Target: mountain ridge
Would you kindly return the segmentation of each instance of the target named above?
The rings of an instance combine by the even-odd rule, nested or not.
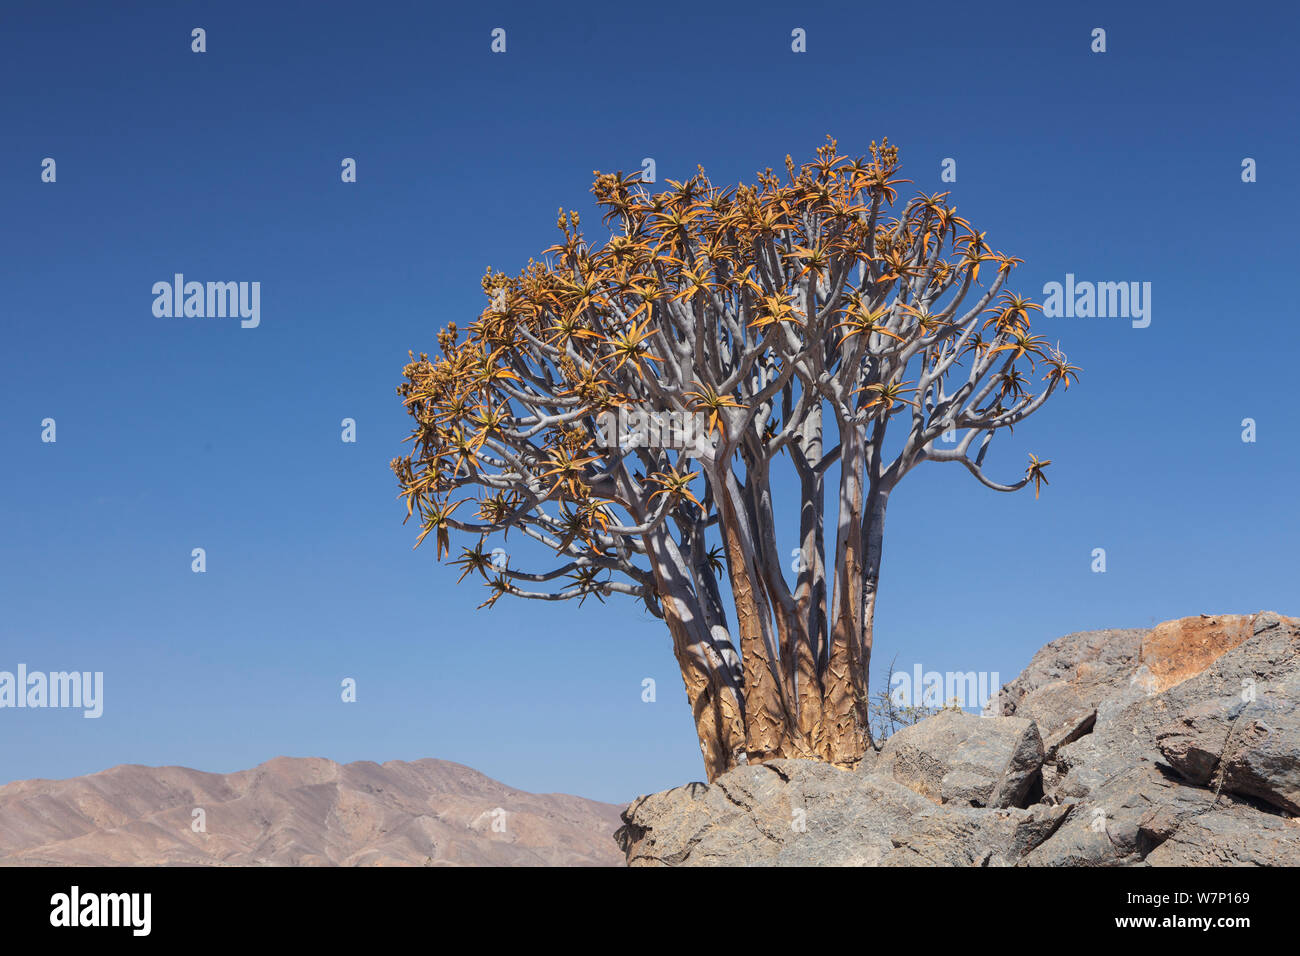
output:
[[[322,757],[276,757],[248,769],[222,774],[178,766],[117,765],[91,774],[59,780],[37,778],[0,785],[0,866],[49,865],[507,865],[620,865],[623,860],[612,838],[622,807],[567,794],[533,794],[505,785],[466,765],[435,759],[340,764]]]

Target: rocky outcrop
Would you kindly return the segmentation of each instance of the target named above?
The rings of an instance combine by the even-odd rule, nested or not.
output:
[[[626,809],[617,839],[630,865],[935,865],[959,866],[1300,865],[1300,622],[1271,612],[1170,621],[1152,630],[1111,630],[1071,634],[1050,643],[990,703],[983,717],[947,711],[897,733],[853,772],[812,761],[786,760],[738,768],[713,781],[642,797]]]
[[[638,799],[624,814],[625,825],[616,835],[630,865],[762,863],[781,865],[878,865],[896,846],[890,839],[899,822],[933,808],[930,800],[887,777],[867,778],[814,760],[775,760],[767,763],[738,767],[709,785],[693,784]]]
[[[803,866],[1010,865],[1050,835],[1071,812],[1068,807],[978,809],[937,804],[884,772],[853,772],[816,761],[784,759],[736,768],[708,786],[697,783],[640,798],[624,812],[625,825],[616,835],[630,865],[794,865]]]

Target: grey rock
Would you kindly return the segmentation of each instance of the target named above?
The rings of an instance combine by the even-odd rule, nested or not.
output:
[[[894,849],[885,855],[881,862],[881,866],[1011,866],[1053,834],[1074,809],[1069,806],[1054,807],[1036,806],[1030,809],[1010,808],[991,810],[953,807],[931,808],[910,821],[905,831],[893,835]]]
[[[1300,814],[1300,706],[1296,705],[1300,684],[1294,677],[1284,682],[1258,684],[1247,701],[1239,695],[1194,703],[1175,720],[1157,732],[1156,741],[1164,757],[1187,782],[1259,799],[1290,814]]]
[[[624,826],[616,836],[630,865],[877,865],[894,846],[889,836],[932,803],[889,778],[862,775],[813,760],[776,760],[765,763],[738,767],[718,778],[712,785],[697,783],[639,798],[623,812]]]
[[[1231,642],[1197,638],[1215,623],[1188,619],[1160,632],[1144,662],[1144,629],[1116,630],[1070,634],[1044,647],[1020,676],[1000,690],[983,717],[948,711],[899,731],[851,772],[814,761],[784,760],[734,769],[709,786],[695,784],[641,798],[625,810],[618,838],[630,865],[1125,866],[1300,865],[1300,621],[1263,612],[1239,619]]]
[[[936,803],[1001,808],[1021,805],[1039,776],[1045,750],[1037,727],[1032,721],[1014,717],[981,717],[957,711],[945,711],[896,733],[887,740],[873,766],[873,773],[888,775]]]
[[[1300,860],[1300,820],[1283,818],[1256,812],[1241,805],[1196,816],[1183,824],[1147,856],[1145,862],[1153,866],[1295,866]]]
[[[1044,807],[983,810],[967,807],[938,806],[884,774],[860,774],[808,760],[779,760],[736,768],[709,785],[697,783],[640,798],[624,811],[624,827],[616,834],[630,866],[766,865],[771,866],[957,865],[1009,866],[1048,837],[1072,811],[1070,807]]]
[[[1152,763],[1137,765],[1097,785],[1087,799],[1070,801],[1073,812],[1059,829],[1025,856],[1019,864],[1029,866],[1112,866],[1137,864],[1186,820],[1211,809],[1214,797],[1209,791],[1183,786],[1170,779]]]
[[[1129,683],[1137,666],[1143,637],[1149,632],[1145,629],[1109,629],[1069,634],[1046,645],[1032,658],[1026,669],[990,700],[984,711],[989,716],[1016,716],[1035,720],[1045,739],[1055,738],[1066,727],[1076,727],[1096,712],[1099,703],[1113,695],[1116,688]]]

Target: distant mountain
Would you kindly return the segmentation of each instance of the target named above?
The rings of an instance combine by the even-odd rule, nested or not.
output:
[[[180,767],[119,766],[91,775],[63,780],[25,780],[0,787],[0,865],[433,866],[620,866],[624,859],[613,839],[621,807],[562,794],[533,794],[515,790],[470,768],[442,760],[338,763],[324,759],[278,757],[250,770],[227,774],[207,773]],[[194,831],[201,820],[207,832]]]

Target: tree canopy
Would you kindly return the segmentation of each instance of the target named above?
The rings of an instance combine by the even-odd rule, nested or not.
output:
[[[924,460],[959,463],[988,488],[1009,493],[1033,484],[1037,497],[1049,462],[1031,456],[1022,474],[1002,482],[984,470],[991,443],[1076,379],[1078,369],[1030,328],[1035,304],[1003,288],[1020,259],[999,252],[938,193],[901,201],[897,147],[872,142],[868,157],[844,157],[830,138],[811,162],[758,175],[755,185],[713,186],[703,171],[654,194],[636,177],[596,172],[593,192],[609,236],[589,242],[576,212],[559,213],[560,240],[516,275],[489,269],[482,279],[486,307],[463,331],[453,322],[437,335],[441,356],[412,355],[398,392],[414,422],[411,451],[391,463],[420,540],[433,533],[438,557],[452,554],[452,532],[462,536],[454,562],[489,588],[485,607],[506,596],[557,602],[628,594],[667,623],[710,778],[741,762],[800,755],[851,766],[871,743],[866,712],[872,633],[887,500],[900,479]],[[533,568],[502,560],[489,544],[511,532],[526,536],[554,558]],[[773,493],[773,465],[792,468],[799,500],[781,500]],[[778,545],[778,533],[798,533],[793,567]]]

